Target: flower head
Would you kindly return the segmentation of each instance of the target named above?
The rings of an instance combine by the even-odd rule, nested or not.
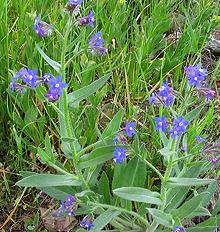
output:
[[[42,37],[49,36],[52,34],[52,28],[53,28],[51,24],[45,23],[47,22],[41,21],[41,20],[40,16],[36,16],[38,17],[35,19],[34,27],[33,28],[38,36]]]
[[[205,80],[205,78],[208,74],[207,70],[202,68],[201,65],[195,65],[197,66],[189,65],[187,68],[185,65],[184,69],[189,79],[189,85],[195,85],[196,87],[200,87],[201,83],[201,82]]]
[[[37,78],[38,70],[32,70],[23,68],[21,72],[21,74],[23,77],[23,82],[27,84],[29,84],[29,85],[33,90],[36,86]]]
[[[213,156],[214,157],[210,157],[210,159],[209,159],[212,164],[217,164],[218,163],[218,159],[217,158]]]
[[[66,206],[70,206],[75,202],[75,198],[71,195],[67,195],[66,198],[65,206],[66,204]]]
[[[172,231],[175,232],[182,232],[186,230],[184,228],[179,226],[175,226],[174,230]]]
[[[89,25],[93,28],[94,28],[94,24],[95,18],[94,20],[94,15],[93,11],[89,11],[91,12],[87,15],[89,16],[83,17],[78,19],[77,24],[77,25],[81,26],[85,26]]]
[[[61,201],[60,206],[56,215],[58,217],[62,217],[60,216],[66,215],[70,216],[74,215],[74,211],[75,207],[74,204],[75,200],[73,196],[71,195],[67,195],[65,201],[63,200]]]
[[[152,94],[150,98],[150,105],[155,104],[156,105],[160,105],[161,104],[161,100],[159,96],[157,94],[153,93]]]
[[[104,45],[104,40],[101,35],[101,34],[100,30],[99,32],[93,34],[91,38],[88,41],[89,45],[89,49],[91,52],[92,53],[99,54],[97,55],[105,56],[108,50]]]
[[[197,88],[197,89],[199,96],[204,97],[205,97],[207,101],[211,100],[211,99],[215,98],[216,94],[215,90],[213,90],[207,87],[201,87]]]
[[[55,79],[50,79],[48,82],[48,83],[50,86],[49,90],[50,92],[55,94],[60,95],[62,94],[62,89],[67,87],[67,84],[64,82],[62,82],[62,78],[61,76],[57,76],[57,78]]]
[[[69,0],[69,3],[75,5],[79,5],[84,1],[82,0]]]
[[[121,133],[118,134],[114,137],[113,142],[114,144],[119,143],[126,143],[127,141],[126,137]]]
[[[126,133],[126,134],[128,137],[132,137],[136,132],[134,128],[136,124],[135,122],[127,122],[126,125],[125,129]]]
[[[113,159],[115,162],[116,163],[122,163],[123,160],[126,159],[125,148],[123,148],[115,147],[115,152],[113,154]]]
[[[172,129],[170,130],[169,131],[169,132],[171,135],[174,140],[177,136],[183,135],[182,134],[186,131],[186,127],[189,123],[189,122],[184,120],[183,116],[180,116],[180,117],[174,120],[174,125]]]
[[[49,73],[45,73],[43,77],[42,75],[41,81],[45,83],[47,83],[54,77]]]
[[[165,132],[167,127],[166,117],[164,115],[161,117],[156,117],[154,118],[156,123],[155,129],[158,130],[163,130],[161,131]]]
[[[90,222],[92,221],[89,220],[84,220],[80,222],[80,227],[85,228],[83,229],[89,230],[93,227],[95,226]]]
[[[162,83],[162,87],[159,90],[158,96],[159,95],[162,99],[162,100],[165,104],[168,107],[174,100],[174,98],[172,94],[171,95],[172,91],[172,88],[170,87],[169,86],[167,81]]]
[[[57,93],[50,90],[48,90],[48,91],[44,96],[49,99],[47,100],[50,102],[57,101],[59,99],[59,95]]]

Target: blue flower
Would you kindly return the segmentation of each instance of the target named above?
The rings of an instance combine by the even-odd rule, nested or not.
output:
[[[70,206],[75,202],[75,198],[71,195],[67,195],[66,198],[65,206],[66,204],[66,206]]]
[[[201,83],[201,82],[205,80],[205,78],[208,74],[207,70],[202,68],[201,65],[193,66],[194,65],[189,65],[187,68],[185,65],[184,69],[189,79],[189,85],[195,85],[196,87],[200,87]]]
[[[42,75],[41,81],[45,83],[47,83],[54,77],[49,73],[45,73],[43,77]]]
[[[85,228],[83,229],[89,230],[93,227],[95,226],[88,220],[85,220],[80,222],[80,227]]]
[[[125,158],[126,160],[125,148],[123,148],[115,147],[115,152],[113,154],[113,159],[115,162],[116,163],[121,163]]]
[[[20,73],[23,77],[23,82],[27,84],[29,84],[29,85],[33,90],[36,86],[36,85],[38,70],[32,70],[23,68],[21,71],[21,73]]]
[[[94,33],[90,39],[88,41],[89,45],[89,49],[91,52],[92,53],[99,54],[97,55],[105,56],[108,50],[104,45],[104,40],[101,35],[101,32],[96,32],[98,33]]]
[[[63,77],[59,76],[55,79],[50,79],[48,82],[48,83],[50,86],[49,90],[50,92],[55,94],[60,95],[62,94],[62,89],[68,86],[67,85],[65,82],[62,82],[62,78]]]
[[[48,92],[44,95],[47,99],[48,97],[48,101],[51,102],[55,101],[59,99],[59,95],[57,93],[50,90],[48,90]]]
[[[159,96],[157,94],[153,93],[152,94],[150,98],[150,103],[149,101],[150,105],[155,104],[156,105],[160,105],[161,104],[161,100]]]
[[[128,137],[132,137],[136,132],[134,128],[136,124],[135,122],[127,122],[126,124],[125,131],[126,129],[126,134]]]
[[[47,23],[43,21],[42,22],[40,16],[36,16],[38,17],[35,20],[33,29],[34,29],[37,35],[41,37],[50,36],[52,33],[52,25]]]
[[[186,230],[184,228],[179,226],[175,226],[174,230],[172,231],[175,232],[182,232]]]
[[[165,104],[167,107],[174,101],[174,97],[171,94],[172,90],[171,86],[170,88],[167,81],[162,83],[162,87],[159,89],[159,93],[158,94],[162,99],[162,100]]]
[[[174,125],[172,129],[170,130],[169,131],[169,132],[171,135],[174,140],[177,136],[183,135],[182,134],[186,131],[186,126],[190,123],[187,121],[185,121],[183,116],[180,116],[180,117],[174,120]]]
[[[79,5],[84,1],[82,0],[69,0],[69,4],[78,5]]]
[[[95,22],[94,18],[94,14],[92,10],[88,15],[89,16],[83,17],[78,19],[77,24],[77,25],[81,26],[85,26],[90,25],[93,29],[94,27],[94,20]]]
[[[155,129],[158,130],[163,130],[161,131],[165,132],[167,127],[166,117],[164,115],[161,117],[156,117],[154,118],[156,123]]]
[[[197,142],[200,143],[204,141],[206,139],[201,137],[202,136],[195,136]]]

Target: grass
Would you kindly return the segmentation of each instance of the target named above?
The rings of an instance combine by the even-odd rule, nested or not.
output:
[[[101,30],[106,43],[109,49],[109,53],[105,59],[93,58],[85,52],[87,39],[92,34],[91,30],[75,28],[71,35],[73,41],[69,45],[69,55],[65,58],[70,61],[67,74],[69,86],[69,93],[93,82],[107,72],[111,72],[111,78],[105,87],[72,111],[72,117],[77,135],[81,135],[80,140],[81,144],[90,144],[96,142],[99,135],[98,131],[103,129],[112,117],[121,107],[125,107],[125,119],[136,120],[141,130],[141,141],[149,141],[145,147],[153,152],[147,155],[155,166],[161,166],[156,148],[159,142],[157,133],[151,134],[147,131],[152,130],[151,122],[156,113],[147,107],[151,91],[156,89],[163,80],[167,79],[173,84],[174,88],[182,90],[186,80],[183,73],[183,65],[190,63],[204,62],[204,50],[207,39],[212,30],[219,27],[219,2],[204,0],[197,1],[171,0],[120,1],[116,0],[109,1],[97,0],[84,2],[84,12],[95,11],[96,27],[93,31]],[[0,161],[0,185],[2,190],[0,194],[1,223],[3,223],[13,209],[16,201],[24,194],[18,205],[32,222],[25,220],[26,226],[36,220],[40,199],[37,191],[28,190],[24,193],[18,187],[14,187],[15,182],[19,179],[18,172],[26,170],[42,170],[46,167],[38,161],[36,148],[43,143],[45,134],[50,132],[54,147],[59,147],[59,137],[57,127],[58,120],[55,111],[43,99],[41,90],[37,91],[36,95],[30,91],[24,95],[13,94],[7,89],[13,75],[22,67],[26,65],[32,69],[37,68],[41,73],[49,72],[55,74],[51,67],[41,58],[35,47],[36,42],[46,51],[47,55],[59,61],[62,44],[58,34],[54,33],[51,38],[39,39],[33,31],[33,22],[36,14],[41,14],[43,20],[51,22],[57,31],[62,31],[65,25],[65,21],[68,16],[63,12],[66,1],[37,0],[20,0],[16,1],[0,0],[1,9],[0,16],[0,68],[1,87],[0,96],[0,129],[1,133],[0,150],[1,154]],[[218,101],[207,112],[207,118],[200,122],[200,128],[194,128],[198,133],[204,129],[209,133],[219,133],[219,123],[214,126],[214,122],[220,119],[217,114],[218,106]],[[211,82],[216,84],[219,77],[219,62],[216,57],[210,76]],[[20,220],[19,210],[16,210],[12,216],[12,220],[8,222],[8,232],[10,226]],[[148,173],[149,186],[152,186],[156,178],[153,172]],[[179,39],[168,40],[168,35],[173,35],[177,31],[182,35]],[[59,155],[63,152],[58,150]]]

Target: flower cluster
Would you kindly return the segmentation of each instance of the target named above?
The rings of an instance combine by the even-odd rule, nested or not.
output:
[[[174,119],[172,130],[171,128],[168,132],[172,137],[174,140],[177,136],[181,136],[186,130],[186,128],[189,123],[188,121],[185,121],[183,116],[181,116],[176,119]],[[156,130],[163,130],[161,131],[166,132],[167,128],[167,124],[166,117],[164,115],[161,117],[155,117],[156,126],[155,127]]]
[[[215,91],[208,87],[208,85],[205,80],[205,79],[208,75],[208,71],[205,69],[201,67],[201,65],[197,64],[199,65],[193,66],[194,65],[185,66],[184,69],[188,78],[189,78],[189,82],[188,80],[189,85],[196,86],[198,93],[200,97],[205,97],[207,101],[215,97],[216,93]]]
[[[67,5],[66,7],[66,11],[67,11],[73,14],[74,15],[75,15],[79,14],[80,10],[80,6],[83,1],[84,0],[69,0]]]
[[[50,36],[52,33],[53,26],[52,25],[47,23],[43,21],[42,22],[40,16],[41,15],[37,16],[36,20],[35,18],[34,26],[33,28],[38,36],[43,37]]]
[[[62,89],[67,87],[67,84],[64,82],[62,82],[62,76],[58,76],[55,80],[51,74],[47,73],[43,76],[42,77],[38,76],[38,70],[34,70],[23,68],[18,72],[16,73],[12,80],[10,84],[10,89],[14,92],[15,90],[20,93],[23,93],[25,89],[29,88],[34,89],[39,86],[39,85],[44,83],[48,85],[50,87],[45,95],[48,98],[49,102],[55,101],[59,99],[59,97],[62,93]]]
[[[218,163],[218,159],[217,156],[219,156],[220,152],[220,144],[218,141],[217,143],[213,145],[213,144],[208,143],[203,146],[201,150],[201,151],[207,159],[208,160],[213,164],[214,164]]]
[[[78,19],[76,24],[80,26],[85,26],[89,25],[93,28],[94,28],[94,24],[95,18],[94,20],[94,15],[93,11],[89,11],[91,12],[87,15],[88,16],[82,17]]]
[[[194,86],[199,87],[201,86],[201,82],[204,81],[206,76],[208,76],[208,74],[207,70],[202,68],[201,65],[195,65],[197,66],[190,65],[187,67],[186,65],[184,68],[185,71],[187,76],[189,79],[189,85],[196,85]]]
[[[179,226],[175,226],[174,230],[172,231],[175,232],[182,232],[186,230],[184,228]]]
[[[75,204],[75,199],[72,195],[68,195],[67,194],[66,199],[65,201],[61,201],[60,208],[59,208],[57,213],[56,215],[57,217],[66,216],[66,215],[70,216],[74,215],[74,211],[75,207],[74,202]]]
[[[166,82],[163,82],[161,88],[160,87],[158,93],[152,93],[151,97],[150,98],[150,105],[154,104],[156,105],[165,104],[166,107],[170,106],[170,105],[174,100],[176,93],[168,84],[167,80]]]
[[[105,56],[108,51],[108,50],[104,45],[104,39],[103,39],[100,31],[98,32],[93,34],[91,38],[88,41],[89,45],[89,49],[92,54],[96,54],[98,55]]]
[[[89,230],[93,228],[94,226],[92,223],[92,218],[88,216],[86,216],[80,223],[80,227],[85,228],[83,229]]]
[[[125,148],[115,147],[115,152],[113,154],[113,159],[115,163],[122,163],[122,161],[126,159],[126,152]],[[126,133],[127,137],[132,138],[133,136],[136,132],[134,128],[135,128],[136,123],[134,122],[127,122],[125,128],[125,135]],[[121,133],[119,133],[113,140],[113,141],[116,145],[118,142],[121,143],[126,143],[127,141],[126,137]]]

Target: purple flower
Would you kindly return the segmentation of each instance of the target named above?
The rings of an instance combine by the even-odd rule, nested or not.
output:
[[[36,84],[37,78],[38,70],[32,70],[23,68],[21,71],[21,75],[23,76],[23,82],[30,85],[30,86],[33,90],[36,86]]]
[[[218,159],[217,158],[213,156],[214,157],[210,157],[210,162],[213,164],[217,164],[218,163]]]
[[[127,122],[126,124],[125,131],[126,129],[126,134],[128,137],[132,137],[136,132],[135,132],[134,128],[136,124],[135,122]]]
[[[98,33],[94,33],[90,39],[88,41],[89,45],[89,49],[91,52],[92,53],[97,54],[103,56],[105,56],[108,50],[105,46],[104,48],[104,40],[101,35],[101,32],[96,32]]]
[[[156,117],[154,118],[156,123],[155,129],[158,130],[163,130],[161,131],[165,132],[167,127],[166,117],[164,115],[161,117]]]
[[[113,142],[115,144],[119,142],[120,143],[126,143],[127,141],[126,137],[121,133],[120,133],[114,137]]]
[[[43,77],[42,75],[41,81],[45,83],[47,83],[54,77],[49,73],[45,73]]]
[[[49,90],[51,94],[52,93],[57,94],[57,95],[61,95],[62,93],[62,89],[68,86],[67,85],[65,82],[62,82],[62,78],[61,76],[57,76],[57,78],[55,79],[50,79],[48,82],[48,83],[50,86]]]
[[[156,105],[160,105],[161,104],[161,100],[159,96],[157,94],[153,93],[152,94],[150,98],[150,105],[155,104]]]
[[[182,232],[186,230],[184,228],[179,226],[175,226],[174,230],[172,231],[175,232]]]
[[[94,27],[94,20],[95,22],[94,18],[94,14],[92,10],[88,15],[89,16],[83,17],[78,19],[77,24],[77,25],[81,26],[85,26],[90,25],[93,29]]]
[[[123,148],[115,147],[115,152],[113,154],[113,159],[115,162],[116,163],[122,163],[123,160],[126,159],[125,148]]]
[[[80,227],[85,228],[83,229],[89,230],[93,227],[95,226],[88,220],[84,220],[80,222]]]
[[[47,99],[48,97],[48,101],[51,102],[55,101],[59,99],[59,95],[57,93],[50,90],[48,90],[48,92],[44,95]]]
[[[197,142],[200,143],[204,141],[206,139],[201,137],[202,136],[195,136]]]
[[[84,1],[82,0],[69,0],[69,4],[78,5],[79,5]]]
[[[159,89],[159,93],[158,94],[162,99],[167,107],[174,101],[174,97],[171,94],[172,90],[171,86],[170,88],[167,81],[162,83],[162,87]]]
[[[205,80],[205,78],[208,74],[207,70],[202,68],[201,65],[193,66],[194,65],[189,65],[187,68],[185,65],[184,69],[189,79],[189,85],[195,85],[196,87],[200,87],[201,83],[201,82]]]
[[[38,36],[42,37],[49,36],[52,34],[52,25],[47,23],[43,21],[41,21],[40,16],[36,16],[38,17],[35,20],[34,26],[33,28]]]
[[[74,197],[72,195],[68,195],[67,194],[66,199],[65,205],[67,206],[71,206],[75,201]]]
[[[184,120],[183,116],[180,116],[180,117],[174,120],[174,125],[172,129],[170,130],[169,131],[169,132],[171,135],[174,140],[177,136],[183,135],[182,134],[186,131],[186,127],[189,123],[189,122]]]

